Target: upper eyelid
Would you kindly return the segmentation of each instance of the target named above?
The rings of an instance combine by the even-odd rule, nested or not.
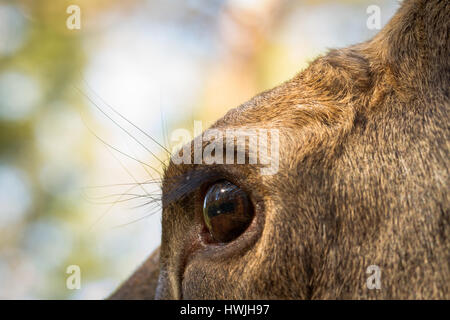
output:
[[[166,186],[165,188],[170,188],[167,190],[165,190],[163,197],[163,206],[165,207],[185,196],[191,193],[200,187],[204,184],[214,179],[223,179],[223,175],[215,170],[208,169],[201,167],[199,167],[177,176],[169,178],[170,182],[165,182]]]

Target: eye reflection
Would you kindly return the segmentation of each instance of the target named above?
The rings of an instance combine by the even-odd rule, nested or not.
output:
[[[252,220],[254,215],[250,200],[245,192],[237,186],[228,181],[224,180],[216,183],[209,188],[204,198],[203,213],[204,221],[212,237],[219,242],[229,242],[233,240],[243,233],[247,228]]]

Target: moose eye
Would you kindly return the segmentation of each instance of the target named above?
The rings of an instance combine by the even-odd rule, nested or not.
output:
[[[204,221],[212,237],[219,242],[228,242],[233,240],[243,233],[249,225],[254,215],[253,208],[247,194],[237,186],[227,181],[220,181],[211,186],[205,195],[203,207],[203,215]]]

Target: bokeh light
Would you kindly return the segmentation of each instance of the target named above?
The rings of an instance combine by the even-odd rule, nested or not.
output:
[[[0,56],[5,56],[10,55],[14,53],[21,48],[26,39],[26,21],[24,17],[18,8],[12,5],[0,4]]]
[[[20,120],[26,117],[30,114],[40,101],[40,88],[36,80],[29,76],[23,73],[15,71],[8,71],[6,72],[0,73],[0,118],[7,120]]]
[[[7,227],[11,224],[17,223],[23,220],[29,209],[32,201],[32,196],[26,176],[24,172],[14,166],[2,164],[0,162],[0,230]]]

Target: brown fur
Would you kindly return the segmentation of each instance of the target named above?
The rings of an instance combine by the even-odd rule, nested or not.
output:
[[[401,8],[385,28],[371,41],[341,50],[334,50],[316,60],[305,70],[289,81],[254,98],[238,108],[231,110],[212,127],[221,129],[245,125],[261,128],[278,128],[280,132],[280,171],[274,176],[261,176],[254,165],[168,165],[163,186],[163,228],[158,289],[154,280],[158,271],[146,263],[112,298],[154,298],[173,299],[183,298],[228,299],[363,299],[367,298],[404,299],[449,299],[450,269],[449,230],[449,162],[450,10],[450,1],[405,0]],[[250,230],[235,241],[225,246],[207,246],[198,241],[201,191],[194,191],[191,195],[173,203],[166,199],[172,188],[171,178],[203,168],[233,181],[249,193],[255,204],[256,217]],[[366,286],[366,267],[377,264],[381,270],[381,290],[369,290]]]

